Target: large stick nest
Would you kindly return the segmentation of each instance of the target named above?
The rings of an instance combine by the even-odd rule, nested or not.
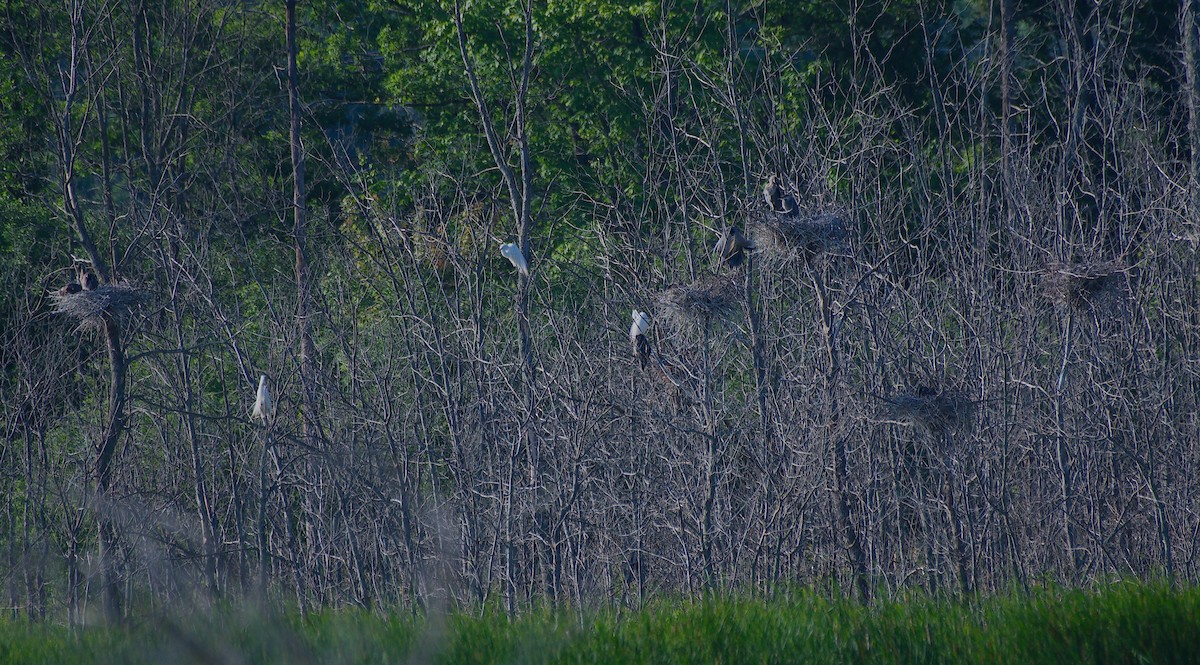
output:
[[[1126,282],[1124,267],[1119,261],[1068,264],[1054,263],[1048,264],[1041,272],[1041,283],[1044,294],[1051,302],[1060,307],[1072,309],[1089,309],[1113,303],[1119,299],[1124,290]]]
[[[898,394],[884,400],[886,415],[895,422],[912,428],[930,436],[937,437],[970,425],[974,418],[976,404],[960,392],[953,390],[941,390],[925,387],[919,387],[912,391]]]
[[[713,320],[732,319],[740,311],[741,293],[738,280],[739,272],[705,276],[691,284],[670,286],[656,294],[654,299],[660,316],[670,321],[679,329]]]
[[[147,291],[126,283],[102,285],[91,291],[85,290],[74,293],[52,293],[50,296],[55,314],[65,315],[79,322],[80,329],[102,326],[105,316],[119,317],[127,313],[134,307],[146,301],[150,295]]]
[[[849,235],[844,215],[834,212],[827,212],[810,215],[796,213],[791,215],[766,212],[752,223],[751,230],[757,252],[767,257],[787,259],[799,256],[810,257],[837,250],[843,245]]]

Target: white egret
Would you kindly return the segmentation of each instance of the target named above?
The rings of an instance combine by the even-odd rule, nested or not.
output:
[[[645,369],[650,355],[650,347],[649,342],[646,336],[650,326],[650,321],[648,315],[633,308],[632,313],[632,323],[630,329],[630,338],[642,369]]]
[[[265,423],[269,422],[273,415],[274,407],[270,393],[268,389],[266,375],[261,375],[257,391],[256,401],[253,408],[252,417],[261,420]]]
[[[500,246],[500,253],[514,265],[522,275],[529,277],[529,270],[527,262],[519,247],[514,243],[502,243]]]

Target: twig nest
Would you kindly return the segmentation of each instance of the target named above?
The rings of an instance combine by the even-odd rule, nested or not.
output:
[[[124,282],[118,284],[98,286],[95,290],[83,290],[76,292],[57,292],[50,295],[54,313],[65,315],[79,322],[80,328],[97,327],[102,326],[105,315],[120,316],[127,313],[130,309],[146,300],[149,294],[144,290]]]
[[[919,387],[912,391],[898,394],[885,399],[887,415],[896,422],[933,437],[937,437],[969,426],[973,420],[975,412],[975,403],[960,392],[953,390],[941,390],[925,387]]]
[[[664,319],[668,320],[678,329],[699,325],[707,321],[729,319],[735,316],[740,307],[741,293],[739,286],[737,272],[706,276],[691,284],[670,286],[656,294],[655,302]]]
[[[809,215],[796,214],[784,215],[767,212],[758,218],[752,225],[753,240],[760,254],[779,259],[788,259],[799,256],[811,257],[839,249],[849,236],[848,225],[843,214],[835,212],[826,212]]]
[[[1058,307],[1081,310],[1096,308],[1116,302],[1120,297],[1126,284],[1125,268],[1119,261],[1080,263],[1070,264],[1050,263],[1041,272],[1041,284],[1045,296]]]

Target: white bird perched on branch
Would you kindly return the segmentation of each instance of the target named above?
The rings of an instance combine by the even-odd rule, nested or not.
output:
[[[650,321],[648,315],[633,308],[632,313],[632,322],[630,330],[630,337],[640,364],[641,368],[645,370],[650,354],[650,347],[649,342],[646,336],[650,326]]]
[[[529,277],[529,271],[527,262],[519,247],[514,243],[502,243],[500,246],[500,253],[511,262],[523,276]]]
[[[266,423],[270,421],[273,415],[274,407],[270,393],[268,389],[266,375],[261,375],[257,391],[256,401],[253,408],[252,417],[260,420]]]

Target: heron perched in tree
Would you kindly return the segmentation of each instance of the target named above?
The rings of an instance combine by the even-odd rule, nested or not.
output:
[[[650,326],[650,321],[648,315],[633,308],[632,313],[632,323],[630,329],[630,338],[642,369],[646,368],[650,355],[650,345],[646,335]]]
[[[252,417],[260,420],[266,423],[270,421],[273,415],[274,407],[270,393],[267,384],[267,377],[265,374],[260,376],[255,403],[253,408]]]
[[[88,291],[93,291],[97,289],[99,285],[98,279],[95,274],[87,271],[82,271],[79,276],[79,282],[82,286],[82,289]]]
[[[733,268],[740,267],[744,260],[746,250],[755,248],[737,226],[732,226],[727,233],[720,238],[714,248],[714,252],[719,256],[721,261]]]
[[[779,184],[777,175],[772,174],[764,187],[764,198],[773,212],[780,214],[793,214],[797,209],[796,201],[794,197],[791,193],[784,190]]]
[[[500,253],[511,262],[523,276],[529,277],[529,273],[528,264],[520,248],[514,243],[502,243],[500,246]]]

